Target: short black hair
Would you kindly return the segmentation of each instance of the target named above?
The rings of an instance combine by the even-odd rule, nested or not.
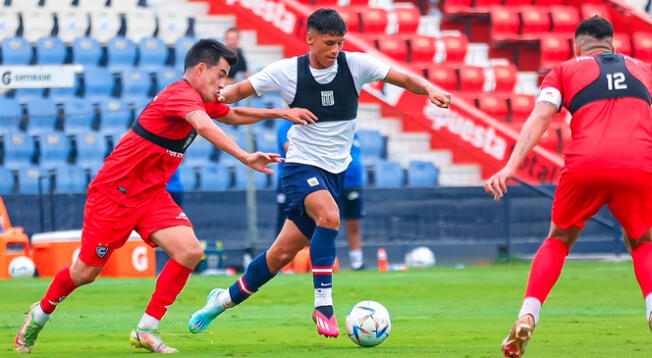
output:
[[[322,34],[326,34],[336,36],[341,36],[347,33],[347,26],[343,19],[337,11],[327,8],[320,8],[310,15],[307,21],[307,26],[308,30],[313,29]]]
[[[231,67],[237,63],[237,55],[223,44],[219,41],[211,39],[202,39],[198,41],[191,47],[186,55],[184,63],[184,70],[195,66],[200,63],[205,63],[209,68],[218,64],[220,58],[224,58],[229,64]]]
[[[582,21],[578,26],[575,33],[575,38],[583,35],[590,36],[598,40],[600,40],[613,37],[613,27],[611,23],[607,20],[597,15]]]
[[[229,28],[225,31],[225,35],[226,34],[230,32],[234,32],[239,35],[240,31],[237,27],[231,27]]]

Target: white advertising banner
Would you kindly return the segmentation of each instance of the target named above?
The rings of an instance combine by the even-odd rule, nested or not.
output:
[[[42,66],[0,66],[0,89],[35,88],[68,88],[74,86],[75,74],[79,66],[73,65],[44,65]]]

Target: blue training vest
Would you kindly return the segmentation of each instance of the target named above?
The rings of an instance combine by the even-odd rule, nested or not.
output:
[[[309,64],[309,54],[299,57],[297,63],[297,87],[294,101],[288,106],[292,108],[296,107],[308,109],[318,117],[318,123],[330,121],[345,121],[355,119],[357,115],[358,101],[358,94],[344,52],[340,52],[337,59],[338,67],[337,73],[334,79],[330,82],[325,84],[321,84],[316,81],[310,71]]]

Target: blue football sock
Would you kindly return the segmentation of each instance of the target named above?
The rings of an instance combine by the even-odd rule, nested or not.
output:
[[[229,292],[231,299],[235,304],[239,304],[258,290],[263,285],[273,278],[275,275],[270,272],[267,264],[266,252],[264,252],[251,262],[242,276],[229,288]]]
[[[332,286],[332,277],[333,267],[336,255],[335,239],[339,231],[317,226],[310,242],[310,256],[312,265],[313,281],[315,289],[330,289]]]

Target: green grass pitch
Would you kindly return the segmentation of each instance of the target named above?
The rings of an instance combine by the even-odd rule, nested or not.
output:
[[[386,342],[375,348],[358,348],[345,334],[334,340],[319,337],[310,318],[312,309],[312,284],[310,275],[280,275],[248,301],[219,317],[204,334],[189,334],[186,325],[189,314],[202,305],[209,289],[216,286],[227,287],[235,277],[193,277],[162,323],[160,331],[166,343],[181,350],[179,357],[451,357],[499,357],[500,343],[510,328],[519,309],[528,269],[526,264],[459,267],[440,267],[424,271],[394,272],[338,272],[334,277],[336,310],[342,331],[346,312],[356,302],[366,299],[378,300],[386,306],[392,315],[392,333]],[[630,263],[569,263],[542,312],[542,319],[527,350],[526,357],[648,357],[652,348],[652,339],[644,317],[644,305]],[[101,279],[75,292],[65,301],[42,332],[32,357],[143,357],[146,352],[130,348],[127,336],[140,317],[154,286],[154,279]],[[41,297],[50,280],[0,280],[0,357],[16,356],[12,348],[13,336],[26,308]]]

